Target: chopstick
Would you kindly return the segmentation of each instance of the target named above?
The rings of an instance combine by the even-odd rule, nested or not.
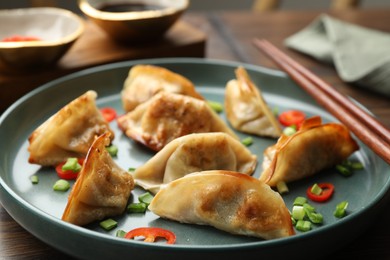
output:
[[[318,102],[322,106],[353,132],[358,138],[389,164],[390,164],[390,131],[385,126],[363,109],[344,95],[339,92],[331,86],[284,53],[268,41],[263,39],[254,39],[253,44],[268,56],[282,69],[303,89]]]

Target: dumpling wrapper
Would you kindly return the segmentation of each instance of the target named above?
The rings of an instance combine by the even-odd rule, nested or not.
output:
[[[197,92],[193,83],[188,79],[181,75],[162,67],[150,65],[136,65],[129,70],[129,74],[124,83],[124,86],[121,95],[123,107],[126,112],[131,111],[140,104],[143,103],[159,92],[164,91],[186,95],[203,100],[204,98]]]
[[[250,78],[246,70],[242,67],[238,67],[235,72],[237,79],[233,79],[228,82],[225,89],[225,100],[224,104],[227,118],[230,124],[237,130],[246,133],[253,134],[264,137],[278,138],[282,133],[282,129],[277,120],[264,99],[260,90],[253,82]]]
[[[304,121],[301,127],[294,135],[290,136],[282,135],[276,144],[267,148],[264,152],[263,169],[259,179],[273,187],[277,185],[278,182],[283,181],[287,183],[313,175],[324,169],[329,168],[341,162],[349,157],[354,152],[360,148],[355,140],[351,137],[349,130],[344,125],[336,123],[330,123],[322,124],[322,120],[319,116],[315,116]]]
[[[200,100],[192,97],[179,94],[165,92],[161,92],[153,97],[148,101],[138,106],[132,111],[125,114],[117,119],[118,125],[125,133],[129,137],[155,151],[159,151],[167,144],[176,138],[193,133],[222,132],[229,134],[234,138],[239,139],[236,135],[225,123],[216,112],[212,110],[206,101]]]
[[[120,168],[114,161],[111,156],[105,148],[110,142],[109,133],[105,133],[97,138],[92,145],[90,149],[77,179],[69,195],[68,201],[61,220],[78,225],[83,226],[93,222],[105,219],[105,218],[122,214],[126,208],[128,200],[134,187],[134,180],[130,173]]]
[[[154,213],[160,217],[184,223],[203,225],[209,225],[221,230],[234,234],[258,237],[265,239],[272,239],[290,236],[295,233],[293,228],[289,211],[279,193],[271,189],[270,186],[250,176],[236,172],[226,171],[214,170],[189,174],[166,185],[156,194],[148,208]]]
[[[161,186],[193,172],[208,170],[228,170],[235,171],[252,176],[257,164],[257,156],[251,153],[252,152],[239,141],[224,133],[198,133],[196,134],[190,134],[173,140],[143,165],[137,168],[133,174],[136,184],[153,193],[157,193]]]
[[[84,158],[95,138],[107,131],[111,132],[111,141],[114,137],[114,133],[103,117],[95,102],[98,94],[94,91],[90,90],[72,101],[53,115],[36,129],[32,133],[28,138],[29,144],[28,150],[30,154],[28,161],[35,164],[39,164],[43,166],[55,166],[71,157]]]

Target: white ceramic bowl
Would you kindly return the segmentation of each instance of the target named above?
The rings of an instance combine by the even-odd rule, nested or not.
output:
[[[167,30],[173,25],[188,8],[189,4],[189,0],[78,0],[80,10],[91,20],[101,28],[116,41],[128,43],[136,43],[154,40],[164,35]]]
[[[0,35],[0,60],[8,66],[17,67],[26,67],[46,65],[54,63],[60,59],[80,36],[84,31],[85,27],[83,19],[73,12],[64,9],[48,7],[41,7],[37,8],[5,9],[0,11],[0,22],[1,26]],[[16,41],[4,42],[3,39],[15,36],[31,36],[41,39],[37,41]]]

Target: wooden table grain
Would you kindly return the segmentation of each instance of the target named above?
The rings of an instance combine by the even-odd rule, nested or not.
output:
[[[207,35],[205,58],[227,60],[259,65],[272,68],[277,68],[270,60],[255,49],[252,44],[253,37],[266,38],[280,48],[299,61],[322,78],[334,86],[341,92],[350,96],[366,107],[388,127],[390,127],[390,98],[351,85],[341,81],[333,67],[319,62],[309,57],[285,48],[283,44],[284,39],[298,31],[308,24],[319,15],[328,11],[281,11],[259,14],[244,11],[226,12],[210,12],[188,13],[184,15],[183,20],[201,30]],[[310,257],[316,259],[324,258],[337,259],[390,259],[390,226],[387,222],[390,218],[390,211],[389,196],[382,201],[383,206],[376,219],[367,230],[362,230],[362,234],[356,239],[330,255],[325,252],[319,252],[318,257]],[[0,259],[72,259],[69,256],[45,244],[30,234],[11,218],[0,204]],[[390,9],[360,9],[341,12],[327,12],[335,17],[364,26],[384,31],[390,33]]]

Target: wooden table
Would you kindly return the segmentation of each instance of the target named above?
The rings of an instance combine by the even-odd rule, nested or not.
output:
[[[295,58],[339,90],[360,102],[377,116],[386,126],[390,127],[390,98],[370,92],[342,82],[337,75],[333,67],[318,62],[308,57],[287,49],[283,47],[283,39],[301,29],[322,12],[316,11],[279,11],[274,13],[260,14],[255,14],[247,12],[187,13],[182,19],[207,34],[206,58],[229,60],[261,65],[266,67],[277,68],[270,60],[258,52],[252,45],[251,41],[253,37],[266,38]],[[70,259],[66,255],[41,242],[23,229],[10,217],[0,205],[0,259]],[[387,222],[390,218],[390,204],[381,213],[371,227],[358,238],[342,249],[327,257],[331,259],[390,259],[390,226]],[[358,10],[331,14],[343,20],[389,32],[390,34],[390,9],[382,9],[380,10]],[[319,252],[320,255],[325,252]]]

